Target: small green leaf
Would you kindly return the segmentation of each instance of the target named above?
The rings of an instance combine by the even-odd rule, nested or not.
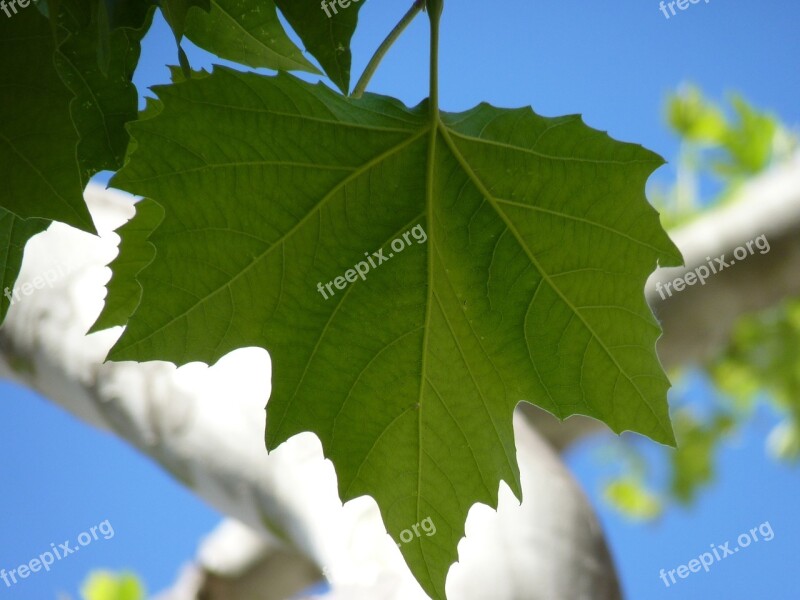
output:
[[[783,418],[769,435],[768,446],[772,454],[785,460],[794,461],[800,458],[800,300],[792,298],[761,312],[742,317],[737,324],[728,346],[720,356],[714,357],[707,368],[718,388],[732,399],[741,410],[751,412],[760,399],[769,402]]]
[[[580,413],[604,420],[614,431],[635,430],[663,443],[674,443],[666,402],[668,383],[654,350],[660,331],[642,293],[646,278],[657,265],[678,265],[682,259],[644,197],[644,181],[663,160],[638,146],[617,142],[573,116],[546,119],[527,109],[505,110],[483,105],[462,114],[440,114],[425,103],[411,110],[393,99],[369,94],[357,102],[284,74],[272,78],[219,68],[206,77],[156,89],[164,110],[129,127],[138,145],[113,184],[156,201],[165,209],[165,219],[151,236],[157,256],[139,275],[143,299],[110,357],[115,360],[215,361],[237,347],[256,346],[269,350],[274,364],[273,393],[268,405],[267,445],[271,449],[303,430],[315,432],[336,468],[342,500],[373,495],[394,538],[430,516],[438,532],[400,545],[404,556],[427,594],[442,599],[446,572],[456,557],[468,510],[477,501],[496,507],[500,479],[521,496],[512,425],[513,407],[526,399],[561,417]]]
[[[629,476],[612,481],[605,487],[604,494],[606,501],[614,506],[625,515],[638,520],[651,520],[659,516],[663,509],[660,498],[644,487],[643,483],[634,477]]]
[[[105,3],[109,21],[109,25],[111,29],[124,28],[135,30],[142,29],[151,17],[152,11],[157,4],[156,0],[101,0]]]
[[[0,17],[0,107],[0,163],[3,169],[3,180],[0,189],[0,206],[24,219],[39,218],[57,220],[93,233],[94,227],[82,194],[83,187],[76,160],[76,147],[79,140],[69,112],[69,105],[73,95],[62,81],[53,63],[55,43],[48,19],[35,10],[22,10],[12,19]]]
[[[758,111],[739,96],[734,96],[731,101],[737,116],[737,122],[731,125],[722,140],[722,144],[731,157],[727,161],[716,164],[718,171],[726,175],[739,175],[752,176],[762,171],[769,163],[772,156],[775,137],[778,127],[777,119],[767,113]]]
[[[304,57],[302,53],[289,38],[278,18],[276,7],[271,0],[212,0],[210,12],[192,11],[187,14],[185,36],[202,48],[222,58],[256,68],[262,67],[277,70],[296,70],[318,73],[317,69]]]
[[[23,257],[25,245],[30,238],[43,231],[49,226],[50,222],[42,219],[36,219],[22,220],[11,213],[0,208],[0,257],[1,262],[0,277],[0,323],[2,323],[12,302],[17,300],[14,296],[14,285],[18,277]]]
[[[161,0],[160,6],[165,19],[172,29],[175,37],[178,42],[184,37],[187,17],[191,8],[196,7],[208,13],[211,9],[211,0]]]
[[[670,125],[676,132],[688,140],[710,144],[718,144],[724,136],[727,129],[727,123],[721,110],[711,102],[705,99],[697,88],[691,86],[677,94],[670,95],[667,105],[667,118]]]
[[[349,93],[352,57],[350,43],[358,22],[358,12],[367,0],[353,0],[345,1],[343,6],[334,0],[320,4],[319,0],[276,0],[275,3],[303,42],[307,50],[316,58],[331,81],[345,94]]]
[[[135,217],[117,231],[121,239],[118,256],[111,264],[113,275],[107,286],[107,296],[103,310],[91,329],[90,333],[126,324],[138,305],[141,297],[141,288],[136,278],[140,271],[153,261],[156,249],[147,240],[163,219],[164,211],[156,202],[146,199],[137,203]]]
[[[679,444],[671,453],[672,473],[670,488],[671,493],[681,504],[688,504],[692,502],[701,488],[713,480],[714,472],[715,455],[721,440],[727,436],[735,425],[734,418],[725,414],[716,414],[709,423],[704,423],[695,418],[689,411],[684,410],[676,414],[674,421]]]
[[[83,585],[82,594],[84,600],[144,600],[145,596],[144,588],[136,576],[126,573],[119,575],[109,572],[101,571],[93,573]]]
[[[187,56],[181,45],[181,41],[185,34],[186,21],[191,8],[196,7],[201,9],[207,13],[211,9],[210,0],[161,0],[160,5],[163,16],[172,29],[177,45],[179,63],[184,75],[188,79],[191,75],[191,67]]]
[[[138,95],[132,80],[140,55],[140,42],[149,27],[153,9],[136,30],[121,26],[108,32],[107,75],[98,63],[97,39],[102,33],[102,25],[98,20],[98,13],[82,0],[61,0],[62,12],[60,23],[66,35],[55,58],[56,67],[66,85],[76,95],[70,105],[71,116],[81,138],[77,150],[84,186],[90,177],[102,170],[118,170],[122,165],[129,141],[129,136],[125,128],[126,123],[137,119]]]

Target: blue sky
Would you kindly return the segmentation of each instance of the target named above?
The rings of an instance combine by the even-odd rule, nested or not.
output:
[[[800,126],[800,34],[800,3],[787,0],[712,0],[695,4],[666,20],[655,0],[619,0],[615,2],[507,0],[501,3],[447,1],[442,36],[441,99],[444,110],[461,111],[481,101],[508,107],[531,105],[543,116],[581,113],[588,124],[621,140],[640,143],[672,161],[676,156],[677,140],[663,124],[664,95],[686,82],[695,82],[714,99],[734,90],[791,125]],[[69,558],[9,589],[0,580],[0,598],[42,600],[64,590],[76,595],[79,584],[92,568],[131,569],[143,576],[150,590],[157,591],[173,581],[181,564],[193,554],[199,539],[220,517],[140,455],[112,437],[89,429],[46,401],[10,385],[0,384],[0,522],[0,568],[10,569],[108,519],[116,533],[111,540],[99,540]],[[589,442],[569,453],[568,462],[599,509],[628,597],[635,599],[768,598],[779,600],[795,597],[793,571],[798,560],[800,473],[765,456],[763,441],[776,417],[763,410],[741,436],[721,452],[716,482],[691,509],[672,509],[655,525],[635,525],[617,516],[597,498],[603,471],[597,459],[597,443]],[[427,95],[427,24],[420,17],[394,48],[374,78],[371,89],[415,104]],[[774,532],[774,540],[758,543],[667,589],[658,577],[659,568],[672,569],[768,520]],[[406,9],[409,3],[370,1],[362,8],[362,25],[354,41],[354,74],[359,74],[373,50]],[[148,37],[136,81],[142,92],[148,86],[169,81],[165,65],[176,62],[173,40],[160,18]],[[209,56],[188,48],[194,67],[209,66]],[[673,172],[667,164],[652,179],[669,183]],[[695,390],[694,402],[703,403],[702,390]]]

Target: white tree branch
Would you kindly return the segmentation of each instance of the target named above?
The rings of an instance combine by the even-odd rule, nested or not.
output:
[[[237,350],[212,368],[194,364],[179,369],[164,363],[100,363],[121,330],[83,336],[102,306],[108,263],[116,252],[113,230],[132,215],[132,201],[120,195],[91,188],[87,196],[103,238],[94,238],[58,224],[29,243],[19,283],[32,282],[49,271],[62,275],[52,288],[39,289],[15,303],[0,333],[0,374],[37,390],[84,420],[119,435],[150,456],[214,506],[249,526],[251,544],[236,563],[227,551],[214,555],[214,548],[229,548],[230,540],[221,533],[210,541],[198,560],[205,570],[202,577],[185,577],[185,589],[204,585],[220,598],[251,597],[247,582],[263,590],[266,565],[281,565],[283,588],[273,581],[272,597],[280,598],[325,568],[341,598],[416,598],[422,595],[382,527],[374,502],[363,497],[342,507],[337,498],[333,467],[322,458],[318,441],[311,435],[297,436],[267,457],[263,447],[264,404],[269,394],[270,366],[266,352],[254,349]],[[743,191],[740,201],[708,214],[672,234],[687,261],[687,268],[657,271],[648,282],[647,297],[665,327],[658,351],[667,366],[703,361],[725,343],[738,316],[767,307],[800,291],[800,160],[799,158],[753,182]],[[468,536],[459,546],[461,561],[451,570],[447,589],[453,598],[538,598],[571,597],[616,598],[619,594],[613,568],[592,510],[556,455],[525,422],[517,417],[515,427],[526,502],[520,508],[504,485],[498,512],[474,506],[467,523]],[[663,301],[655,287],[724,254],[730,258],[735,248],[762,235],[770,242],[770,252],[753,256]],[[600,426],[592,419],[574,418],[562,423],[533,408],[529,414],[547,440],[559,449]],[[223,574],[216,589],[209,573]]]
[[[264,407],[270,391],[270,361],[265,351],[251,348],[233,352],[211,368],[196,363],[178,369],[166,363],[101,363],[121,329],[84,336],[101,308],[108,271],[104,266],[114,256],[117,238],[111,231],[132,216],[132,200],[119,195],[91,188],[86,196],[101,235],[100,239],[57,224],[29,242],[19,284],[33,282],[53,267],[68,275],[14,303],[0,332],[0,374],[38,391],[85,421],[114,433],[140,449],[220,511],[239,520],[257,534],[240,567],[242,575],[254,561],[284,552],[304,557],[331,578],[337,597],[406,600],[425,597],[405,566],[399,550],[386,533],[373,500],[361,497],[342,506],[336,492],[335,475],[331,462],[323,460],[319,442],[311,433],[296,436],[268,456],[263,445]],[[501,488],[499,512],[480,506],[473,507],[467,522],[467,537],[459,546],[461,562],[452,568],[447,586],[451,599],[571,598],[586,597],[609,600],[620,597],[615,571],[591,507],[556,454],[523,419],[516,418],[515,426],[525,502],[521,508],[504,484]],[[314,567],[291,571],[296,586],[315,575]],[[275,584],[274,598],[284,594],[289,576]],[[230,571],[235,565],[206,564],[209,570]]]
[[[49,271],[63,275],[53,286],[17,300],[0,332],[0,374],[35,389],[93,425],[115,432],[150,456],[225,514],[232,515],[252,529],[255,542],[240,559],[244,564],[225,564],[211,557],[220,537],[212,538],[200,560],[206,574],[194,584],[209,586],[208,572],[228,574],[242,587],[245,573],[264,575],[266,565],[294,565],[294,578],[282,577],[296,587],[317,575],[313,565],[326,570],[341,597],[415,598],[421,594],[381,525],[374,502],[363,498],[342,507],[336,498],[333,467],[322,459],[318,441],[311,435],[297,436],[268,457],[263,449],[264,403],[269,394],[270,366],[267,353],[254,349],[237,350],[212,368],[193,364],[180,369],[164,363],[100,363],[121,330],[83,336],[101,308],[108,271],[103,266],[116,254],[113,230],[132,215],[132,201],[120,195],[91,188],[87,196],[102,235],[101,240],[58,225],[30,242],[19,283],[32,282]],[[667,366],[703,361],[724,345],[738,316],[800,294],[800,172],[800,157],[751,183],[736,201],[671,234],[687,260],[686,268],[657,271],[648,282],[647,297],[666,329],[658,351]],[[619,596],[612,565],[590,507],[556,456],[521,419],[515,421],[525,500],[520,508],[503,485],[498,513],[477,505],[470,514],[467,539],[459,546],[461,561],[451,571],[447,588],[455,598],[577,597],[591,589],[596,599]],[[764,234],[770,245],[769,253],[757,253],[698,284],[663,299],[655,288],[723,254],[730,258],[735,248]],[[558,449],[601,427],[594,419],[574,418],[562,423],[536,409],[528,409],[541,434]],[[218,588],[217,597],[234,597],[230,584]],[[287,592],[274,585],[275,599]],[[284,563],[275,563],[277,555],[291,557]]]

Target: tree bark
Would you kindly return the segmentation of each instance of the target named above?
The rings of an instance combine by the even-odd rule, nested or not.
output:
[[[255,533],[247,552],[224,567],[211,561],[200,580],[206,597],[232,598],[236,588],[249,600],[252,588],[243,581],[279,564],[282,576],[265,589],[261,599],[285,597],[288,589],[299,588],[324,570],[338,598],[379,598],[405,600],[425,597],[384,528],[373,499],[362,498],[340,505],[332,463],[323,459],[319,440],[311,434],[297,435],[268,456],[264,447],[264,406],[269,395],[270,363],[266,351],[250,348],[231,353],[211,368],[196,363],[177,369],[168,363],[102,363],[109,348],[121,333],[121,328],[84,336],[101,309],[108,272],[104,267],[115,255],[117,237],[111,232],[133,215],[133,201],[121,195],[91,188],[86,195],[101,237],[95,237],[58,224],[29,242],[19,283],[31,281],[58,263],[65,277],[14,304],[0,333],[0,375],[34,389],[92,425],[113,432],[149,456],[221,512],[237,519]],[[615,570],[594,512],[561,460],[526,420],[516,417],[515,428],[525,503],[520,507],[506,486],[502,484],[498,512],[476,505],[467,520],[467,538],[459,544],[460,561],[452,568],[448,580],[448,596],[458,600],[579,598],[611,600],[621,597]],[[191,588],[192,576],[186,575],[183,588]],[[212,586],[212,572],[220,585]]]

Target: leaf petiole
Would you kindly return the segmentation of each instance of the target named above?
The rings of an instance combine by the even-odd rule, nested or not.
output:
[[[391,47],[417,15],[420,12],[424,9],[426,4],[425,0],[415,0],[412,6],[389,34],[379,47],[369,62],[362,75],[350,96],[355,99],[360,98],[366,90],[370,80],[376,71],[380,63]]]
[[[444,0],[427,0],[428,10],[431,26],[430,59],[430,102],[432,121],[436,123],[439,117],[439,95],[438,84],[439,56],[439,37],[440,21],[443,10]]]

